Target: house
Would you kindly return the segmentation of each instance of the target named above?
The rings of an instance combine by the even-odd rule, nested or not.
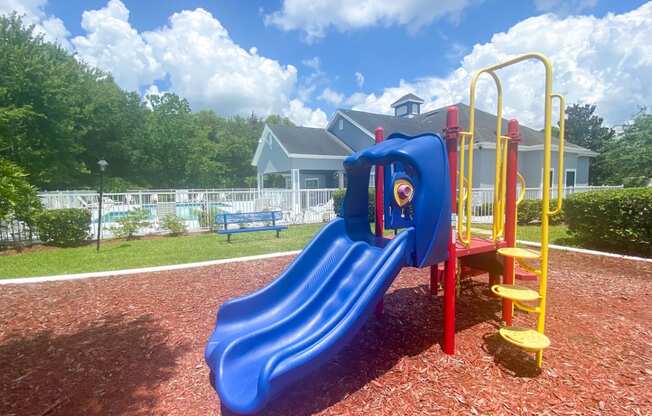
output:
[[[264,175],[274,173],[283,175],[286,179],[286,187],[294,189],[327,188],[343,187],[345,182],[342,161],[350,154],[375,144],[374,132],[377,127],[383,127],[386,137],[395,132],[414,135],[431,132],[442,133],[445,127],[447,107],[421,113],[422,99],[413,94],[407,94],[392,104],[394,116],[344,109],[337,110],[325,129],[275,125],[266,125],[258,144],[252,163],[257,168],[259,188],[264,187]],[[492,188],[494,183],[496,116],[476,109],[476,132],[474,150],[474,188]],[[557,172],[558,140],[553,137],[553,150],[550,176],[553,184],[557,182],[557,175],[562,174],[565,187],[588,186],[589,159],[597,154],[591,150],[569,143],[565,144],[564,172]],[[521,124],[522,141],[519,147],[519,172],[524,176],[527,188],[537,188],[542,186],[542,169],[544,134]],[[467,104],[457,103],[462,128],[468,125],[470,108]],[[507,120],[503,119],[503,134],[507,133]]]

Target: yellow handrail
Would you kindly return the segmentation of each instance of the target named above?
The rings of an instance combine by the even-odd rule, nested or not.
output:
[[[559,135],[558,158],[558,166],[557,201],[556,208],[552,211],[547,214],[549,215],[554,215],[560,212],[562,207],[563,185],[562,176],[564,164],[565,124],[565,100],[563,96],[559,94],[552,94],[551,97],[559,100],[560,111],[559,118]]]
[[[464,186],[466,162],[465,158],[466,148],[466,137],[469,137],[468,144],[468,180],[466,183],[467,195],[472,195],[473,177],[473,153],[475,129],[475,105],[476,87],[479,77],[484,73],[489,74],[495,82],[497,93],[496,150],[496,164],[498,164],[501,156],[499,151],[501,146],[500,142],[502,125],[502,86],[500,80],[491,68],[486,68],[475,73],[472,79],[470,89],[470,102],[469,125],[468,131],[460,132],[460,172],[459,189],[458,194],[462,194]],[[464,245],[468,246],[471,240],[472,198],[468,196],[465,201],[458,197],[458,217],[457,228],[458,238]],[[495,181],[496,189],[498,189],[498,182],[500,179],[500,170],[497,169]],[[497,200],[496,192],[494,192],[494,209],[496,208]]]
[[[517,178],[521,186],[521,190],[518,199],[517,197],[516,205],[518,206],[524,199],[526,192],[526,183],[524,178],[521,174],[517,172]]]
[[[481,69],[475,73],[471,81],[470,96],[469,130],[461,136],[469,135],[469,167],[467,188],[473,184],[472,172],[476,84],[480,74],[489,73],[496,83],[498,99],[496,138],[496,167],[494,195],[494,238],[498,237],[501,221],[500,216],[495,209],[499,208],[502,190],[501,179],[503,168],[501,162],[502,146],[501,140],[502,113],[502,87],[494,71],[528,60],[537,60],[544,65],[545,75],[544,98],[544,146],[542,192],[541,243],[539,279],[539,292],[540,298],[537,325],[537,331],[543,335],[545,327],[548,259],[549,251],[549,216],[553,214],[558,210],[549,211],[550,192],[551,138],[552,128],[551,124],[552,112],[552,66],[548,58],[539,53],[527,53],[504,62]],[[470,197],[463,202],[461,198],[458,202],[458,212],[460,216],[458,223],[458,236],[466,245],[470,241],[471,201]],[[560,121],[560,164],[563,168],[563,121]],[[461,144],[460,173],[464,180],[464,149],[465,139]],[[537,366],[542,367],[543,350],[537,350]],[[560,99],[561,114],[563,114],[563,97],[555,93],[555,97]],[[557,208],[561,207],[561,195],[558,195]],[[464,182],[460,180],[460,191],[464,186]],[[466,229],[461,226],[464,218]],[[561,192],[561,182],[557,182]]]
[[[499,214],[494,216],[493,220],[492,235],[493,240],[496,241],[504,234],[505,216],[500,214],[504,213],[506,205],[506,188],[507,166],[507,153],[509,136],[501,136],[499,141],[501,150],[496,152],[501,154],[496,166],[496,171],[500,171],[500,175],[498,178],[498,182],[495,186],[494,193],[494,208],[493,212]]]

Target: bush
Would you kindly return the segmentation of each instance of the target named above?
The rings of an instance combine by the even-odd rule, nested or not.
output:
[[[517,220],[519,225],[525,225],[537,223],[540,223],[541,219],[541,214],[542,200],[524,200],[517,206]],[[549,218],[549,225],[556,225],[564,223],[565,201],[564,201],[561,212]],[[555,199],[551,199],[550,204],[550,210],[555,210],[557,201]]]
[[[333,193],[333,207],[335,215],[341,216],[341,210],[343,203],[345,195],[346,190],[339,190]],[[375,222],[375,188],[369,188],[368,193],[369,203],[368,207],[369,209],[369,213],[368,217],[370,222]]]
[[[131,211],[125,216],[115,221],[120,225],[117,227],[113,227],[112,232],[120,238],[124,238],[128,240],[132,240],[136,238],[136,235],[140,229],[150,225],[149,217],[150,213],[145,209],[137,209],[132,211]]]
[[[0,159],[0,221],[5,220],[17,220],[26,223],[30,228],[34,226],[38,217],[42,212],[42,205],[40,200],[37,195],[37,189],[28,182],[27,175],[21,167],[7,160]]]
[[[61,209],[44,211],[37,219],[37,224],[40,240],[45,243],[64,247],[77,246],[90,237],[91,212],[85,209],[69,208],[67,209]]]
[[[161,226],[162,228],[169,231],[169,235],[174,236],[178,236],[187,233],[187,228],[183,220],[178,217],[174,215],[167,215],[162,219]]]
[[[652,256],[652,188],[630,188],[615,190],[586,192],[572,195],[566,202],[565,213],[569,231],[577,241],[589,247],[637,255]]]

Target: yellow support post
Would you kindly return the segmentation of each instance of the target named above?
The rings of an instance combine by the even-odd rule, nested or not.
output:
[[[470,243],[471,206],[471,192],[473,184],[473,152],[475,121],[475,100],[477,80],[484,73],[490,74],[495,81],[497,94],[496,159],[495,163],[494,214],[492,237],[497,242],[504,230],[504,218],[506,167],[506,158],[503,154],[507,147],[506,142],[502,144],[502,105],[503,95],[501,83],[495,71],[528,60],[535,60],[542,63],[545,71],[544,98],[544,148],[542,189],[541,248],[540,253],[520,251],[514,248],[505,248],[498,250],[499,254],[517,258],[523,266],[539,275],[538,305],[534,307],[522,306],[538,314],[537,327],[536,331],[519,328],[502,328],[500,332],[505,339],[529,351],[536,352],[538,367],[542,366],[543,349],[549,345],[549,339],[544,335],[546,311],[548,263],[549,251],[549,217],[561,211],[563,193],[561,173],[563,169],[565,103],[563,96],[552,93],[552,66],[548,58],[539,53],[528,53],[498,64],[481,69],[475,73],[471,81],[470,98],[469,131],[462,132],[460,164],[460,180],[459,184],[460,196],[466,187],[466,200],[460,197],[458,202],[458,238],[466,244]],[[560,105],[560,137],[558,163],[557,202],[554,210],[550,210],[550,171],[552,147],[552,98],[558,98]],[[500,296],[508,298],[516,293],[524,294],[528,292],[513,286],[514,291],[504,285],[496,285],[492,290]],[[526,257],[540,260],[539,268],[531,267],[524,262]],[[468,181],[465,177],[466,166],[465,147],[468,136]],[[524,188],[517,201],[524,197]]]

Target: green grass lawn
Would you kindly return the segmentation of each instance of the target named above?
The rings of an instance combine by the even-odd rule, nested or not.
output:
[[[567,226],[562,224],[563,225],[554,225],[549,227],[549,240],[551,244],[555,244],[571,246],[577,246],[573,242],[567,231]],[[539,225],[519,225],[517,228],[517,239],[520,240],[535,242],[540,242],[541,236],[541,229]],[[473,224],[472,228],[491,230],[491,225],[479,224]]]
[[[176,264],[237,257],[302,249],[324,224],[292,225],[277,239],[273,232],[246,233],[233,235],[231,243],[227,243],[226,236],[209,233],[175,237],[162,236],[131,241],[117,240],[103,241],[100,253],[95,252],[95,244],[74,248],[56,248],[32,251],[15,255],[0,256],[0,278],[26,277],[114,270]],[[550,226],[550,242],[554,244],[573,245],[566,231],[566,225]],[[540,226],[518,226],[518,239],[536,242],[540,241]],[[491,225],[474,225],[473,228],[490,229]],[[386,235],[392,235],[392,231],[386,231]]]
[[[0,278],[25,277],[103,271],[185,263],[245,256],[302,249],[324,224],[291,226],[280,234],[280,238],[276,238],[274,232],[255,232],[232,235],[232,243],[227,243],[227,236],[211,233],[190,235],[179,237],[156,237],[131,241],[117,240],[102,242],[101,251],[97,253],[94,244],[75,248],[58,248],[49,250],[35,251],[14,255],[0,256]]]

